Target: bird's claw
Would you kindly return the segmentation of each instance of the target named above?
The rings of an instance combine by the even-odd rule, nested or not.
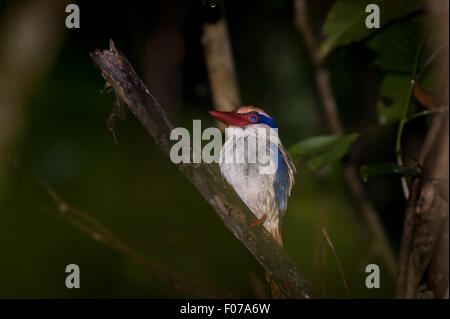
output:
[[[265,214],[259,219],[258,219],[249,226],[252,227],[256,227],[254,226],[260,225],[264,223],[267,217],[267,215]]]

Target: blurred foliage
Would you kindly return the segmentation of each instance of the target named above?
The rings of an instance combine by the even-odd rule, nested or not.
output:
[[[418,172],[412,169],[393,163],[381,163],[383,164],[368,165],[364,165],[360,167],[360,172],[363,180],[366,182],[370,176],[378,175],[382,175],[397,174],[407,177],[417,177],[421,175]]]
[[[378,31],[376,28],[366,28],[365,21],[367,16],[366,7],[369,4],[377,4],[380,8],[380,25],[383,26],[394,20],[398,19],[414,12],[423,6],[424,0],[376,0],[372,1],[360,0],[337,0],[329,12],[323,28],[323,32],[327,37],[325,41],[321,44],[321,50],[323,54],[327,54],[336,47],[348,44],[354,41],[359,41]]]
[[[293,159],[305,162],[310,170],[315,170],[323,167],[333,162],[338,160],[347,153],[348,149],[358,136],[357,132],[343,136],[317,136],[306,139],[290,147],[289,151]]]
[[[81,1],[81,29],[67,31],[67,39],[55,66],[49,66],[49,80],[36,83],[31,97],[26,102],[26,128],[10,150],[48,182],[72,205],[88,212],[129,245],[150,258],[180,272],[196,276],[243,297],[255,297],[266,294],[264,273],[254,259],[224,226],[220,219],[186,179],[162,153],[132,116],[118,125],[118,145],[115,145],[103,122],[113,103],[113,95],[100,94],[104,81],[90,62],[88,52],[105,47],[111,37],[141,75],[145,75],[150,63],[146,55],[149,36],[157,29],[172,34],[176,31],[172,25],[168,27],[158,17],[171,17],[176,4],[184,3],[186,19],[181,28],[182,47],[174,46],[163,36],[160,45],[183,53],[182,70],[175,75],[182,79],[182,108],[167,107],[175,124],[191,129],[193,119],[202,119],[202,128],[215,124],[206,111],[212,108],[201,44],[201,22],[207,20],[197,2],[170,1],[128,2],[116,7],[105,1]],[[261,106],[276,120],[284,144],[297,160],[298,171],[283,226],[285,249],[318,289],[323,278],[327,297],[345,297],[339,270],[332,254],[324,250],[323,273],[318,265],[322,238],[321,225],[325,223],[343,266],[351,295],[360,298],[393,297],[394,279],[384,269],[381,259],[371,253],[368,231],[361,223],[343,182],[343,168],[338,159],[346,155],[359,164],[393,162],[394,124],[401,117],[411,79],[412,59],[417,52],[421,19],[408,15],[417,11],[422,1],[387,1],[337,0],[328,13],[330,1],[323,5],[310,1],[312,8],[327,17],[323,30],[327,38],[322,44],[322,52],[327,54],[333,89],[346,130],[353,133],[342,136],[328,136],[318,104],[309,57],[292,19],[292,4],[288,1],[263,0],[257,3],[228,1],[224,3],[243,103]],[[10,166],[8,170],[7,188],[0,201],[0,234],[1,250],[0,297],[36,298],[147,297],[199,297],[193,293],[180,292],[142,268],[133,260],[94,241],[59,218],[47,195],[26,172]],[[382,175],[367,181],[366,187],[396,248],[399,244],[404,203],[398,178]],[[383,29],[378,30],[364,28],[365,6],[368,2],[380,4]],[[365,266],[370,263],[379,264],[382,272],[381,289],[365,288]],[[68,290],[65,286],[65,265],[75,263],[81,267],[81,289]],[[426,119],[422,119],[407,128],[405,133],[421,140]],[[391,173],[400,168],[383,166],[365,173]],[[377,125],[376,109],[386,126]],[[1,10],[0,29],[8,11]],[[5,1],[0,6],[13,6],[14,1]],[[163,54],[156,67],[167,62]],[[425,73],[422,79],[434,86]],[[151,92],[155,82],[148,84]],[[315,24],[324,23],[317,18]]]
[[[387,74],[383,79],[380,88],[380,94],[382,98],[377,105],[377,109],[378,119],[380,124],[390,124],[399,121],[402,116],[405,105],[408,99],[408,93],[411,83],[411,76],[395,74]],[[411,106],[409,113],[414,109]]]
[[[368,47],[375,51],[377,56],[372,64],[388,72],[405,73],[410,75],[416,54],[420,48],[420,44],[426,32],[424,17],[419,15],[391,25],[367,41]]]
[[[368,46],[377,53],[377,57],[372,64],[382,69],[387,73],[382,82],[380,90],[380,94],[383,99],[378,102],[377,111],[380,124],[388,124],[398,121],[402,116],[405,105],[408,99],[408,94],[411,84],[413,66],[417,55],[421,47],[422,40],[425,36],[425,25],[423,16],[415,16],[387,27],[384,31],[376,35],[366,43]],[[417,107],[415,102],[408,110],[409,113],[413,113]]]

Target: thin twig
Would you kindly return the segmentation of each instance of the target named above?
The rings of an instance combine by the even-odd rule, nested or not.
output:
[[[440,185],[435,180],[442,180],[448,186],[448,117],[439,113],[433,120],[421,149],[419,163],[423,168],[424,179],[418,179],[414,180],[411,187],[412,191],[406,209],[399,255],[399,270],[397,278],[396,298],[413,298],[415,293],[432,257],[439,234],[439,228],[446,224],[445,220],[448,216],[448,200],[438,195]],[[441,278],[440,282],[445,282],[445,276],[448,280],[448,267],[444,267],[436,276]],[[448,262],[448,247],[446,253],[441,252],[440,258]],[[448,197],[448,187],[446,192]]]
[[[402,155],[401,142],[403,130],[406,120],[407,110],[408,110],[414,85],[414,80],[412,79],[408,90],[406,102],[402,113],[403,113],[399,123],[396,140],[395,152],[396,156],[397,164],[401,166],[404,166]],[[406,200],[409,198],[409,189],[406,178],[402,176],[401,179],[401,184],[403,193]]]
[[[341,277],[342,278],[344,287],[347,297],[350,297],[350,295],[346,280],[344,273],[343,268],[341,264],[340,260],[337,254],[333,244],[328,233],[326,225],[322,225],[322,233],[327,242],[331,249],[336,260],[338,267],[340,271]]]
[[[325,242],[325,237],[322,237],[322,238],[319,250],[319,272],[321,279],[321,294],[322,298],[325,298],[325,283],[323,269],[323,250]]]
[[[437,113],[443,113],[449,110],[449,108],[447,107],[441,107],[439,108],[430,110],[426,110],[416,113],[409,117],[405,120],[405,124],[417,118],[424,116],[431,115]]]
[[[419,71],[417,73],[416,77],[419,78],[420,78],[423,73],[427,70],[433,61],[435,61],[436,57],[448,46],[448,42],[445,42],[438,47],[423,64]]]
[[[339,135],[344,133],[337,109],[335,99],[331,87],[327,70],[324,66],[324,58],[321,53],[307,18],[307,8],[305,0],[294,0],[295,10],[295,19],[297,27],[303,37],[314,67],[315,75],[315,81],[321,106],[330,131],[334,134]],[[396,272],[396,264],[394,254],[383,227],[379,219],[378,214],[372,204],[363,190],[364,188],[356,166],[352,163],[348,163],[345,168],[345,181],[356,204],[370,230],[373,239],[390,273],[394,276]]]
[[[294,0],[295,10],[295,20],[298,28],[302,34],[313,64],[315,71],[315,80],[319,99],[320,99],[324,114],[329,127],[333,134],[340,135],[344,132],[336,105],[335,99],[330,84],[328,72],[324,65],[324,58],[321,53],[319,47],[307,18],[307,6],[305,0]]]
[[[0,182],[0,198],[3,194],[5,171],[4,154],[13,148],[19,137],[26,133],[26,125],[32,109],[28,105],[31,95],[37,88],[46,83],[48,77],[55,64],[62,46],[66,29],[62,24],[65,14],[64,10],[67,1],[33,0],[35,1],[2,1],[0,28]]]
[[[101,223],[92,216],[85,212],[67,203],[56,191],[49,183],[22,163],[17,157],[8,156],[13,159],[15,164],[28,172],[52,200],[58,212],[57,216],[67,221],[80,231],[85,233],[95,240],[107,246],[116,250],[133,259],[149,272],[158,278],[167,281],[177,290],[189,291],[208,298],[236,298],[236,296],[224,289],[215,287],[203,280],[188,276],[167,268],[163,265],[152,260],[145,256],[126,244]]]

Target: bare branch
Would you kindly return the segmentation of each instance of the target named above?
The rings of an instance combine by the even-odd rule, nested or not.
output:
[[[338,267],[340,271],[343,282],[344,288],[347,296],[349,297],[350,295],[348,287],[344,273],[341,263],[334,246],[328,233],[327,227],[326,225],[322,225],[322,233],[324,237],[331,249],[333,254],[335,257]]]
[[[446,283],[447,287],[442,287],[435,296],[442,297],[448,287],[448,248],[448,227],[448,180],[449,172],[448,168],[449,148],[448,116],[440,115],[433,119],[432,127],[429,132],[422,148],[421,160],[420,164],[425,167],[424,180],[415,180],[412,185],[411,195],[407,206],[403,229],[403,233],[399,257],[399,272],[397,280],[397,288],[396,297],[401,298],[413,298],[434,255],[436,260],[435,264],[440,264],[439,271],[433,272],[435,284],[440,287]],[[435,182],[439,180],[444,180],[443,184]],[[437,249],[442,246],[445,249]]]
[[[413,298],[422,282],[426,284],[426,290],[431,291],[435,298],[448,298],[449,284],[449,164],[449,122],[448,113],[440,113],[434,117],[421,149],[418,166],[423,167],[423,179],[415,179],[411,186],[411,195],[407,204],[403,228],[403,232],[399,256],[399,271],[397,279],[396,298]],[[445,1],[445,6],[434,1],[428,1],[427,6],[432,17],[431,21],[440,21],[435,33],[442,36],[442,42],[448,43],[448,9],[449,3]],[[437,61],[439,69],[446,71],[442,75],[446,85],[443,91],[438,104],[448,108],[449,102],[448,45],[444,46],[445,51]]]
[[[202,41],[210,87],[213,100],[213,104],[216,109],[220,111],[231,111],[241,104],[235,71],[231,47],[228,35],[226,20],[222,12],[220,20],[213,22],[205,22],[202,27],[203,32]],[[218,126],[222,128],[224,127],[223,123],[217,122]]]
[[[224,289],[215,287],[203,280],[195,278],[167,268],[167,267],[145,256],[126,244],[105,226],[92,216],[66,202],[48,182],[28,168],[23,165],[19,159],[12,156],[9,156],[17,166],[27,171],[37,182],[51,199],[55,205],[58,217],[63,219],[85,234],[89,235],[92,239],[118,251],[132,258],[150,273],[159,279],[169,282],[175,289],[192,292],[204,297],[213,298],[236,298],[236,296]],[[54,213],[54,209],[44,209]]]
[[[233,60],[232,51],[227,29],[227,23],[224,13],[223,4],[218,5],[214,3],[214,8],[219,11],[220,18],[214,22],[205,22],[203,25],[203,35],[202,40],[207,68],[211,92],[213,98],[214,108],[221,111],[231,111],[241,104]],[[266,279],[270,288],[272,298],[286,298],[278,286],[266,273]],[[216,125],[221,129],[225,129],[225,124],[216,120]],[[253,227],[262,223],[261,220],[257,220],[249,226]]]
[[[320,245],[319,252],[319,261],[318,259],[319,267],[319,272],[321,279],[321,294],[322,298],[325,298],[325,283],[323,269],[323,251],[325,244],[325,238],[323,237]]]
[[[312,294],[311,286],[294,263],[266,230],[262,227],[249,227],[255,218],[254,216],[222,177],[217,164],[180,164],[176,166],[185,175],[199,191],[205,199],[215,210],[226,226],[245,246],[270,276],[279,286],[286,295],[291,298],[310,298]],[[151,94],[122,53],[115,46],[110,40],[110,49],[102,51],[96,50],[91,56],[93,62],[100,71],[105,80],[111,84],[118,98],[125,103],[165,153],[169,154],[172,143],[170,139],[170,132],[173,126],[168,119],[165,111]]]
[[[298,29],[302,34],[313,64],[315,71],[315,80],[319,98],[322,106],[325,118],[332,133],[339,135],[343,134],[343,130],[339,114],[337,110],[335,99],[330,86],[329,77],[328,73],[324,65],[324,59],[319,49],[319,47],[309,23],[307,16],[308,12],[305,0],[294,0],[295,10],[295,19]]]
[[[441,129],[431,129],[424,144],[433,143],[433,149],[437,150],[437,155],[430,153],[432,156],[429,160],[433,164],[428,164],[426,167],[428,171],[428,180],[415,180],[412,186],[412,195],[408,203],[404,224],[403,234],[399,259],[399,274],[397,284],[397,297],[404,298],[412,298],[416,291],[433,255],[434,247],[439,241],[440,233],[446,231],[443,227],[445,227],[446,221],[448,226],[448,200],[439,195],[439,188],[443,186],[433,183],[433,177],[429,175],[431,170],[434,171],[435,178],[441,175],[448,180],[448,118],[441,116],[433,121],[433,125]],[[448,267],[447,270],[443,269],[442,276],[448,276]],[[422,150],[422,152],[426,151],[430,148],[425,145]],[[440,258],[448,260],[448,251],[446,259],[445,254]],[[448,227],[447,229],[447,245],[448,247]],[[439,127],[446,124],[446,128]],[[448,193],[448,189],[443,191]],[[442,283],[446,280],[440,280]]]
[[[307,18],[307,8],[305,0],[294,0],[295,10],[295,20],[298,28],[303,37],[312,60],[315,72],[315,81],[318,95],[324,116],[332,133],[338,135],[343,134],[343,130],[336,103],[330,84],[328,73],[324,65],[324,60]],[[392,275],[396,274],[396,264],[394,255],[386,234],[375,209],[363,190],[364,188],[357,169],[354,164],[348,163],[345,169],[345,181],[356,204],[372,235],[377,250],[381,255],[385,263]]]
[[[35,0],[33,1],[20,1],[10,2],[10,9],[2,11],[2,18],[0,28],[0,154],[5,154],[11,147],[17,138],[23,134],[27,121],[28,116],[26,106],[31,93],[37,84],[41,84],[49,70],[53,67],[60,50],[63,41],[65,30],[63,26],[64,8],[64,1],[51,0]],[[0,156],[0,182],[5,179],[5,165],[3,161],[3,156]],[[2,189],[3,183],[0,183],[0,198],[2,195]]]

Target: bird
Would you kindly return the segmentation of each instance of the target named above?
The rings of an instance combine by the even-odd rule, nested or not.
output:
[[[225,134],[225,141],[221,149],[219,163],[221,174],[251,211],[258,219],[250,226],[254,227],[261,224],[282,247],[281,225],[287,206],[287,200],[290,195],[294,182],[295,166],[289,154],[279,139],[277,126],[272,118],[260,108],[253,106],[240,106],[236,110],[229,112],[210,110],[211,115],[231,128],[240,128],[229,135]],[[260,173],[265,166],[259,159],[258,155],[248,153],[256,152],[256,148],[248,147],[250,137],[256,137],[267,143],[271,150],[270,159],[277,165],[270,173]],[[234,152],[236,158],[243,154],[243,161],[227,161],[226,158],[232,158]],[[248,159],[256,157],[256,161]]]

